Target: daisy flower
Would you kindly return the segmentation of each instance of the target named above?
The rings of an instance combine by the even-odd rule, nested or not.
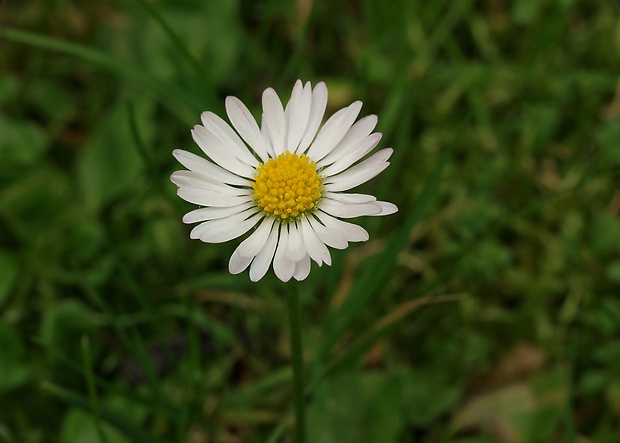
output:
[[[232,127],[212,112],[204,112],[201,116],[202,125],[195,126],[191,132],[194,140],[209,159],[178,149],[172,153],[187,170],[175,171],[170,180],[178,186],[178,194],[182,199],[202,207],[184,215],[183,223],[200,223],[191,230],[190,238],[209,243],[227,242],[252,231],[237,247],[229,260],[229,271],[234,275],[248,269],[251,281],[260,281],[271,265],[279,280],[303,280],[309,275],[312,259],[319,265],[331,265],[330,247],[343,250],[351,242],[367,241],[370,235],[362,227],[342,220],[362,216],[381,216],[391,214],[399,209],[392,203],[379,201],[372,195],[345,192],[373,178],[386,168],[393,149],[384,149],[363,160],[379,143],[382,134],[372,132],[377,123],[376,115],[369,115],[355,122],[363,104],[357,101],[335,113],[321,126],[327,103],[328,93],[325,83],[320,82],[313,88],[308,81],[304,86],[298,79],[285,108],[274,89],[268,87],[261,96],[263,111],[260,128],[246,106],[236,97],[227,97],[225,105]]]

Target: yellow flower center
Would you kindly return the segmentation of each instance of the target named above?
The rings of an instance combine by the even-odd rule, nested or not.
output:
[[[252,184],[254,199],[263,212],[269,216],[273,216],[285,222],[295,220],[304,214],[312,211],[316,208],[318,200],[321,198],[324,187],[321,183],[321,176],[318,175],[315,162],[310,160],[305,154],[298,155],[290,152],[285,152],[277,157],[259,165],[256,171],[255,180]]]

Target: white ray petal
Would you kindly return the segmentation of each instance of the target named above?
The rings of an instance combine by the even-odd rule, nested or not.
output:
[[[264,162],[268,161],[268,152],[265,140],[261,133],[256,121],[246,106],[236,97],[230,96],[226,98],[225,105],[228,116],[233,126],[242,138],[261,159]]]
[[[315,138],[319,127],[323,118],[327,104],[328,94],[327,88],[324,82],[319,82],[312,91],[311,108],[307,126],[302,138],[297,149],[297,153],[303,153],[308,148]]]
[[[170,179],[173,183],[180,187],[191,187],[204,189],[232,196],[249,195],[253,192],[248,188],[243,188],[233,187],[217,181],[205,175],[191,171],[182,170],[180,171],[176,171],[171,174]]]
[[[258,161],[239,137],[234,131],[222,118],[211,112],[207,111],[202,113],[201,118],[204,127],[210,132],[224,145],[230,148],[232,154],[241,161],[255,168],[258,166]]]
[[[376,115],[369,115],[362,118],[353,125],[338,145],[325,157],[318,162],[316,166],[323,167],[332,163],[348,153],[352,149],[359,145],[363,140],[369,136],[376,126],[378,119]]]
[[[229,226],[241,224],[257,212],[256,208],[251,208],[251,209],[241,212],[232,215],[223,219],[219,219],[209,220],[201,223],[195,226],[190,233],[190,239],[197,239],[201,237],[201,235],[214,227],[225,224]],[[217,241],[212,243],[218,243]]]
[[[231,219],[235,216],[227,218],[207,221],[202,223],[208,225],[206,229],[200,234],[200,240],[209,243],[219,243],[228,241],[238,237],[244,234],[252,228],[264,216],[259,212],[247,219],[242,221],[232,223]]]
[[[233,253],[229,261],[229,272],[232,274],[238,274],[246,270],[252,261],[253,257],[243,257],[238,254],[238,247]]]
[[[332,164],[321,171],[321,175],[325,177],[331,176],[343,171],[362,158],[374,149],[380,141],[383,135],[379,133],[375,133],[365,139],[357,146]]]
[[[338,145],[352,126],[360,111],[362,106],[362,101],[357,101],[349,106],[337,112],[331,117],[328,120],[319,132],[314,141],[308,150],[307,155],[315,161],[322,159]]]
[[[300,230],[296,222],[290,222],[288,228],[289,226],[289,233],[286,251],[285,250],[286,257],[295,262],[302,260],[307,254],[301,235]]]
[[[301,232],[304,245],[310,257],[320,266],[324,262],[331,266],[331,256],[328,249],[325,245],[319,238],[306,218],[302,218],[300,222]]]
[[[285,148],[287,127],[286,129],[286,120],[284,110],[281,102],[276,92],[271,87],[264,91],[262,98],[263,110],[263,116],[262,123],[267,129],[272,148],[276,156],[284,152]]]
[[[366,203],[376,201],[376,197],[367,194],[347,193],[342,193],[324,192],[323,197],[329,199],[337,201],[344,203],[350,203],[354,204],[361,203]]]
[[[347,218],[351,218],[363,216],[376,215],[381,214],[382,208],[378,203],[373,202],[353,204],[349,203],[343,203],[327,199],[322,199],[319,205],[319,209],[335,217]]]
[[[249,186],[249,182],[247,179],[234,174],[223,168],[205,159],[185,150],[175,149],[173,152],[174,157],[184,166],[190,170],[199,173],[212,177],[215,180],[230,184],[242,186]]]
[[[271,264],[278,241],[279,233],[279,227],[277,224],[271,231],[264,247],[260,251],[254,259],[250,267],[250,277],[251,281],[256,282],[260,280],[267,272]]]
[[[246,239],[241,243],[237,249],[239,256],[252,258],[256,256],[265,245],[274,225],[275,219],[271,217],[266,217],[256,230]]]
[[[275,158],[276,156],[274,151],[273,148],[271,140],[267,126],[264,122],[265,120],[265,116],[263,112],[261,122],[262,122],[261,127],[261,134],[265,142],[266,150],[267,148],[269,158]]]
[[[273,261],[273,268],[276,275],[281,281],[286,282],[292,277],[295,269],[295,262],[286,257],[286,251],[289,235],[288,225],[281,225],[280,236],[278,242],[278,246],[275,253]]]
[[[390,215],[397,212],[398,211],[398,207],[394,204],[390,202],[386,202],[381,201],[377,202],[381,207],[382,209],[380,213],[374,215],[381,216]]]
[[[249,195],[240,196],[236,197],[200,188],[192,187],[182,187],[177,190],[177,195],[184,200],[188,202],[202,206],[217,207],[230,207],[240,205],[247,202],[252,201],[252,197]]]
[[[255,169],[236,158],[230,151],[230,147],[221,143],[217,138],[202,126],[196,125],[191,132],[194,140],[207,156],[214,162],[223,168],[237,175],[248,178],[253,176]]]
[[[359,242],[366,241],[370,238],[368,232],[360,226],[340,220],[320,211],[318,211],[315,215],[319,218],[322,223],[328,228],[341,234],[348,242]]]
[[[208,207],[196,209],[185,214],[182,219],[184,223],[189,224],[203,221],[228,217],[242,212],[254,206],[254,202],[248,202],[240,205],[229,207]]]
[[[327,191],[332,192],[336,192],[345,191],[365,182],[373,178],[389,166],[389,162],[387,162],[393,151],[390,147],[382,150],[360,163],[339,174],[326,178],[324,182]]]
[[[285,112],[287,124],[287,129],[286,150],[295,153],[307,126],[310,113],[311,99],[311,89],[309,85],[303,88],[301,80],[296,81],[291,97],[286,107]]]
[[[307,254],[302,260],[296,262],[294,271],[293,276],[297,281],[302,281],[307,278],[310,272],[311,268],[311,263],[310,258]]]
[[[312,217],[308,217],[311,227],[318,237],[323,243],[336,249],[344,249],[349,245],[345,236],[340,230],[336,230],[332,228],[328,228]]]

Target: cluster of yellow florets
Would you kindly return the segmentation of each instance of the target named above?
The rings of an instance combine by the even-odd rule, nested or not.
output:
[[[298,155],[290,152],[285,152],[276,158],[258,166],[255,179],[252,183],[254,199],[259,207],[268,215],[274,216],[283,221],[295,220],[302,215],[315,209],[318,201],[321,197],[323,189],[321,178],[317,172],[315,162],[310,160],[305,154]]]

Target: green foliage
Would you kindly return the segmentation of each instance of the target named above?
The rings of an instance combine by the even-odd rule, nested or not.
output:
[[[116,442],[292,442],[290,356],[284,296],[295,289],[301,295],[308,380],[309,442],[444,442],[457,443],[590,441],[616,443],[620,420],[620,199],[619,195],[620,129],[618,4],[575,0],[331,2],[148,0],[80,3],[61,0],[53,2],[5,2],[1,5],[0,106],[0,441],[32,443]],[[261,90],[273,86],[284,100],[295,79],[327,82],[330,92],[329,114],[357,99],[364,101],[363,114],[378,114],[383,146],[395,147],[390,168],[363,189],[400,206],[393,217],[359,221],[370,233],[370,241],[333,254],[333,267],[314,268],[304,284],[283,288],[271,275],[257,285],[226,271],[234,242],[214,246],[191,241],[180,217],[193,207],[177,198],[168,174],[178,168],[170,152],[177,147],[198,152],[188,131],[206,109],[222,115],[227,94],[239,96],[259,118]]]
[[[18,387],[26,382],[31,375],[31,368],[26,359],[25,346],[17,330],[10,324],[0,320],[0,346],[2,349],[2,360],[0,364],[0,392],[5,392]]]

